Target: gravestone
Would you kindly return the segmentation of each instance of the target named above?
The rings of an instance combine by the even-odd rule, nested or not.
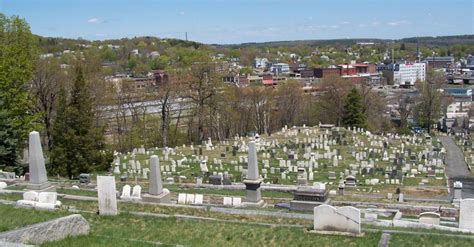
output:
[[[142,199],[141,196],[141,186],[139,185],[135,185],[133,188],[131,198],[133,200],[138,201]]]
[[[232,205],[235,206],[240,206],[242,204],[241,199],[240,197],[233,197],[232,200]]]
[[[248,164],[247,177],[243,182],[246,186],[246,206],[255,206],[259,207],[263,205],[263,200],[261,200],[261,192],[260,186],[263,180],[259,177],[257,157],[256,147],[256,143],[254,141],[250,141],[248,145]]]
[[[30,190],[45,191],[55,191],[54,187],[48,182],[44,159],[39,133],[35,131],[29,132],[29,182],[26,188]]]
[[[232,206],[232,197],[224,197],[223,200],[223,205],[228,206]]]
[[[336,208],[329,205],[321,205],[314,208],[314,230],[318,231],[329,232],[337,232],[348,233],[356,235],[361,235],[361,221],[360,210],[351,206],[347,206]]]
[[[149,188],[148,193],[143,195],[143,201],[148,202],[167,203],[171,202],[170,194],[168,190],[163,188],[160,165],[158,156],[152,155],[149,160],[150,165]]]
[[[457,181],[453,183],[454,191],[454,201],[458,201],[462,199],[462,182],[458,181]]]
[[[116,215],[118,214],[116,197],[116,193],[115,176],[97,176],[98,199],[99,211],[99,215]]]
[[[122,195],[119,197],[123,200],[131,200],[131,186],[129,185],[125,185],[122,189]]]
[[[424,212],[419,215],[419,222],[422,223],[428,224],[439,225],[440,223],[440,214],[433,212]]]
[[[197,194],[196,193],[195,198],[194,204],[197,205],[202,205],[203,203],[203,195],[201,194]]]
[[[462,199],[460,202],[459,224],[459,228],[462,229],[474,230],[474,199]]]
[[[186,194],[184,193],[179,193],[178,196],[178,204],[186,204]]]

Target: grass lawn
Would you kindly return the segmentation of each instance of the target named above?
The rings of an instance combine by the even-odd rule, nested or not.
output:
[[[380,237],[380,233],[368,233],[362,238],[357,238],[338,236],[327,236],[305,233],[302,228],[273,227],[203,221],[184,221],[173,218],[165,219],[159,219],[148,217],[140,217],[124,214],[117,217],[102,217],[91,215],[85,216],[92,226],[90,236],[71,238],[62,241],[44,245],[45,246],[144,246],[152,245],[139,241],[158,242],[168,245],[207,246],[311,246],[317,244],[321,246],[376,246]]]
[[[53,212],[49,211],[44,211],[30,210],[18,208],[12,207],[14,206],[0,204],[0,232],[12,230],[16,228],[22,227],[33,224],[49,220],[63,216],[67,214],[66,212],[56,211]]]
[[[391,246],[415,246],[420,247],[447,246],[460,247],[465,246],[467,247],[474,246],[474,239],[467,239],[463,238],[442,236],[430,235],[420,235],[398,234],[392,234],[389,244]]]
[[[196,221],[182,220],[175,218],[159,218],[144,216],[137,216],[123,213],[115,217],[103,217],[88,213],[81,214],[87,219],[91,226],[91,233],[87,236],[69,238],[56,242],[47,243],[41,246],[154,246],[159,243],[165,245],[210,246],[377,246],[381,236],[381,232],[365,232],[364,236],[359,238],[305,233],[303,228],[293,227],[274,227],[210,221]],[[7,205],[0,205],[0,214],[3,218],[0,222],[0,231],[5,231],[67,215],[68,213],[64,211],[49,212],[15,208]],[[390,246],[474,246],[474,240],[456,237],[425,235],[413,235],[400,233],[392,234]],[[401,229],[409,232],[412,229]]]

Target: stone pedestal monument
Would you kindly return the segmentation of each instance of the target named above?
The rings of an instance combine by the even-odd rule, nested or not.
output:
[[[459,204],[461,199],[462,199],[462,182],[458,181],[457,181],[453,183],[454,190],[454,194],[453,203],[458,204]]]
[[[147,202],[170,203],[170,194],[169,190],[163,188],[160,168],[158,156],[152,155],[150,158],[150,168],[149,185],[149,189],[148,194],[142,195],[142,200]]]
[[[246,201],[243,205],[249,206],[260,207],[264,205],[264,201],[261,198],[261,191],[260,186],[263,180],[259,175],[257,157],[256,145],[255,141],[250,141],[248,145],[248,165],[247,178],[243,182],[246,186]]]
[[[40,139],[39,133],[35,131],[31,131],[29,135],[29,180],[27,187],[28,190],[43,191],[55,191],[55,188],[48,182],[44,159]]]

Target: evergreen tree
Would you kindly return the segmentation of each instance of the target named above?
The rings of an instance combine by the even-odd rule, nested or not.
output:
[[[346,97],[346,101],[344,107],[344,111],[345,115],[343,119],[343,123],[345,126],[354,127],[367,128],[367,117],[363,114],[362,109],[362,98],[358,90],[354,87],[349,93]]]
[[[67,97],[64,88],[61,89],[58,109],[53,131],[53,147],[51,153],[51,170],[61,175],[66,175],[71,178],[82,173],[87,173],[96,170],[102,170],[107,168],[111,161],[110,156],[103,151],[104,147],[103,134],[104,130],[103,126],[94,126],[94,115],[92,99],[81,65],[77,65],[75,73],[75,77],[69,97]]]
[[[35,127],[35,122],[36,116],[30,111],[31,107],[31,97],[27,89],[27,84],[32,77],[33,66],[33,62],[36,58],[36,50],[34,44],[33,38],[28,25],[25,21],[15,16],[10,18],[0,13],[0,126],[0,169],[22,172],[18,170],[18,153],[24,145],[29,132]]]

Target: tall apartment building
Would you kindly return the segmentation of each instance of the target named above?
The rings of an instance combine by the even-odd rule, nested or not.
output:
[[[426,63],[398,63],[396,64],[390,64],[387,70],[383,71],[383,74],[386,79],[388,84],[397,85],[404,87],[414,86],[417,80],[424,81],[426,77]]]

